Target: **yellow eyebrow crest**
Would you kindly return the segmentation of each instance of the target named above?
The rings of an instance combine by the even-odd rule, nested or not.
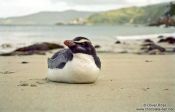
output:
[[[82,43],[87,42],[92,43],[90,41],[85,39],[82,39],[78,41],[73,41],[77,43]]]

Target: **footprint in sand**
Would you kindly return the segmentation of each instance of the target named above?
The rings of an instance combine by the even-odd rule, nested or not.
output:
[[[142,88],[143,91],[146,91],[150,89],[151,88]]]
[[[40,84],[44,84],[48,82],[47,78],[42,78],[44,79],[30,79],[31,81],[35,81],[35,83]]]
[[[20,82],[20,84],[16,86],[29,86],[29,84],[25,82]]]
[[[5,71],[4,72],[0,72],[0,74],[11,74],[16,72]]]
[[[35,84],[30,84],[26,82],[20,82],[20,84],[16,86],[26,86],[37,87],[37,85]]]
[[[33,87],[37,87],[37,85],[36,84],[32,84],[29,86]]]
[[[145,60],[145,62],[152,62],[152,60]]]
[[[16,86],[24,86],[37,87],[39,83],[40,84],[44,84],[48,82],[46,79],[29,79],[29,81],[21,81],[19,85]]]

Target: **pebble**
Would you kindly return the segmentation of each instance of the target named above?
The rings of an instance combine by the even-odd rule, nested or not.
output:
[[[23,61],[20,63],[25,64],[29,63],[30,62]]]

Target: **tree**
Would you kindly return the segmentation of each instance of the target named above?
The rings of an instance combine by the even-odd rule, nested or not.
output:
[[[171,17],[175,15],[175,3],[171,2],[170,1],[169,7],[168,5],[169,9],[164,15],[164,16],[169,17]]]

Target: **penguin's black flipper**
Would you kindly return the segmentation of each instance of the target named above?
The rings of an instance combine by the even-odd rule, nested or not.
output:
[[[60,69],[64,68],[64,67],[68,61],[72,60],[73,56],[73,54],[71,50],[69,49],[64,49],[56,53],[50,58],[48,58],[48,68],[55,69],[55,68]]]
[[[100,70],[101,68],[101,62],[99,57],[98,56],[94,56],[94,60],[96,65]]]

